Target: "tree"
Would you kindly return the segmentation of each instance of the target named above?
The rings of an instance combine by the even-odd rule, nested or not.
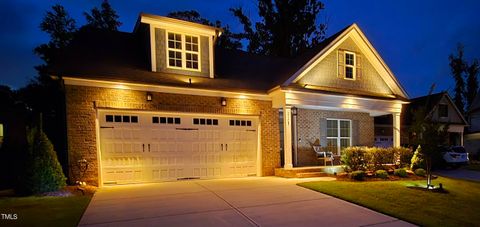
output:
[[[432,177],[432,170],[433,162],[438,161],[438,157],[441,157],[439,146],[445,145],[447,141],[448,135],[448,124],[437,123],[432,120],[432,115],[427,114],[428,112],[426,108],[429,104],[430,100],[428,97],[424,106],[420,107],[414,111],[414,120],[410,129],[415,135],[414,143],[418,145],[416,152],[414,152],[418,154],[415,158],[423,159],[427,177],[427,187],[432,187],[431,181]],[[434,89],[434,85],[430,88],[429,96],[431,95]],[[421,157],[417,157],[419,153]]]
[[[240,35],[249,41],[247,48],[249,52],[273,56],[280,56],[284,57],[295,56],[307,48],[314,47],[325,38],[326,24],[322,23],[317,26],[316,22],[318,15],[324,8],[324,4],[316,0],[287,0],[283,1],[277,0],[258,0],[258,14],[262,18],[260,22],[255,23],[255,29],[252,28],[252,23],[248,17],[244,14],[241,7],[229,9],[237,17],[244,28],[244,32]]]
[[[101,10],[96,7],[92,8],[90,13],[84,12],[87,21],[86,28],[90,28],[102,30],[113,31],[117,31],[119,26],[123,25],[119,20],[118,21],[119,17],[116,12],[111,6],[108,0],[104,0],[101,5]]]
[[[66,185],[66,178],[62,171],[62,168],[58,160],[55,152],[53,146],[46,135],[41,129],[35,128],[27,132],[28,150],[26,160],[26,168],[24,168],[16,189],[17,193],[27,195],[55,191],[60,189]]]
[[[478,81],[479,65],[478,60],[475,59],[466,69],[467,78],[466,82],[465,97],[467,105],[467,110],[469,110],[477,94],[479,86],[478,85]]]
[[[223,26],[221,22],[217,20],[213,23],[207,19],[202,17],[197,11],[193,10],[187,11],[179,11],[171,12],[166,16],[173,18],[184,20],[188,21],[202,24],[212,26],[223,29],[223,32],[216,42],[216,45],[226,49],[241,49],[243,45],[241,44],[239,35],[232,33],[228,25]]]
[[[464,54],[463,45],[458,43],[457,48],[457,55],[450,54],[449,58],[451,71],[453,77],[455,81],[454,100],[454,102],[457,107],[462,113],[463,114],[465,109],[464,106],[465,83],[464,78],[464,73],[466,68],[466,64],[464,59],[463,58]]]
[[[51,81],[46,72],[47,67],[52,61],[54,57],[56,51],[67,46],[72,39],[74,35],[77,30],[75,20],[71,18],[63,6],[57,4],[52,7],[51,11],[47,11],[46,15],[44,16],[43,20],[40,24],[40,29],[45,32],[50,36],[50,40],[48,43],[40,45],[34,49],[35,54],[39,56],[45,63],[41,65],[35,67],[39,73],[37,78],[37,82],[43,83]]]

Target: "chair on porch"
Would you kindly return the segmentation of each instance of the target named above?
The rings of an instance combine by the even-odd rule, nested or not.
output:
[[[334,157],[332,152],[326,151],[322,149],[320,145],[313,145],[313,148],[317,156],[317,159],[323,161],[325,167],[327,164],[327,162],[331,162],[330,163],[332,167],[334,164]]]

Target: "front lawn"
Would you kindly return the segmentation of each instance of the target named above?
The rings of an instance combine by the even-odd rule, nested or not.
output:
[[[442,183],[444,187],[449,193],[436,193],[406,188],[407,186],[422,185],[426,184],[426,180],[418,181],[376,181],[362,182],[342,181],[320,182],[310,182],[298,184],[301,186],[340,198],[398,218],[404,220],[423,226],[476,226],[480,225],[480,183],[476,182],[440,177],[432,182],[435,185]]]
[[[90,201],[92,195],[75,195],[77,196],[61,197],[46,196],[40,197],[36,196],[22,197],[16,197],[0,198],[0,214],[17,214],[18,220],[3,220],[0,216],[0,226],[67,226],[77,226],[83,213]]]

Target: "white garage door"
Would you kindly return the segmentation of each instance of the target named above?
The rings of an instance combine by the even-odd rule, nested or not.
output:
[[[214,178],[251,176],[256,175],[257,165],[257,118],[237,116],[210,116],[199,114],[148,113],[140,112],[113,112],[101,111],[99,115],[100,132],[102,180],[105,184],[114,183],[118,184],[129,183],[164,181],[193,178]]]

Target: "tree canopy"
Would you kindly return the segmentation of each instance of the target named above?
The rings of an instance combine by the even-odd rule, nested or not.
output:
[[[297,55],[307,48],[314,47],[324,39],[327,26],[324,22],[317,25],[317,19],[319,14],[324,8],[324,4],[316,0],[258,0],[258,11],[261,21],[257,22],[253,25],[249,17],[244,14],[241,7],[229,9],[238,19],[245,29],[240,35],[249,41],[247,48],[249,52],[267,55],[287,57]]]
[[[108,0],[104,0],[99,8],[95,7],[89,12],[91,13],[85,12],[84,13],[87,23],[85,26],[87,28],[92,28],[102,30],[117,31],[119,26],[123,25],[119,20],[119,16],[109,3]]]
[[[193,10],[189,10],[185,11],[177,11],[171,12],[166,16],[169,17],[188,21],[202,24],[217,27],[223,29],[222,35],[217,39],[216,45],[226,49],[241,49],[242,47],[239,36],[236,34],[232,33],[228,25],[223,25],[218,19],[214,23],[207,19],[202,17],[197,11]]]

